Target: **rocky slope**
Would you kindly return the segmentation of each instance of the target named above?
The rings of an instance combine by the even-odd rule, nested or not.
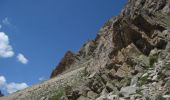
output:
[[[87,41],[79,52],[75,54],[71,52],[67,52],[62,60],[56,68],[51,75],[51,79],[42,83],[18,92],[12,94],[8,96],[0,98],[0,100],[166,100],[170,100],[170,0],[129,0],[127,4],[120,14],[116,17],[111,18],[99,31],[95,40]]]

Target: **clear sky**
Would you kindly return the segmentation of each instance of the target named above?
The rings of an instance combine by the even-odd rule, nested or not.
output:
[[[0,0],[0,88],[3,92],[7,93],[11,93],[15,91],[37,83],[45,79],[48,79],[52,71],[59,62],[62,57],[67,50],[70,50],[74,52],[78,51],[82,46],[88,39],[94,39],[97,32],[108,19],[119,14],[121,10],[127,1],[128,0]]]

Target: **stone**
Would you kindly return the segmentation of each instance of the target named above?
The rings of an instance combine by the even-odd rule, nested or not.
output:
[[[153,56],[158,54],[158,51],[155,47],[155,49],[151,50],[149,56]]]
[[[131,80],[132,79],[127,77],[123,79],[122,79],[119,84],[120,87],[123,87],[130,86]]]
[[[141,76],[144,77],[148,76],[148,73],[145,73]]]
[[[89,78],[93,78],[95,76],[96,72],[92,73],[89,77]]]
[[[98,95],[98,94],[92,91],[88,91],[87,96],[88,97],[92,99],[95,99]]]
[[[149,67],[149,57],[148,57],[144,55],[140,55],[137,59],[136,57],[137,61],[138,63],[139,61],[139,65],[145,68]]]
[[[133,86],[129,86],[127,87],[122,87],[120,91],[120,92],[124,97],[128,97],[132,94],[135,94],[137,89],[138,88]]]
[[[106,96],[107,100],[119,100],[119,96],[118,95],[114,95],[111,93]]]
[[[103,77],[100,77],[101,76],[95,75],[96,76],[89,80],[89,82],[88,82],[88,86],[91,90],[94,91],[95,93],[98,93],[98,94],[102,92],[102,90],[105,88],[104,82],[108,80],[105,80]],[[105,76],[105,74],[102,75]],[[105,81],[104,81],[105,80]]]
[[[125,100],[127,99],[121,98],[118,99],[121,100]]]
[[[119,62],[124,62],[125,58],[122,52],[119,51],[118,54],[118,58],[117,58]]]
[[[110,92],[114,90],[115,88],[112,83],[108,82],[107,81],[106,88],[108,92]]]
[[[139,49],[138,49],[134,43],[132,43],[128,45],[123,51],[123,53],[127,56],[125,57],[129,57],[133,58],[142,54]]]
[[[153,76],[152,80],[157,80],[158,76],[156,75],[154,76]]]
[[[115,74],[115,76],[123,78],[124,77],[125,77],[129,76],[130,70],[130,69],[127,64],[124,63],[118,70]]]
[[[103,74],[101,77],[106,84],[109,80],[110,80],[106,74]]]
[[[170,95],[163,95],[163,96],[166,100],[170,100]]]
[[[138,77],[134,76],[135,77],[132,77],[130,85],[132,86],[136,86],[138,81]]]
[[[104,95],[99,96],[101,97],[96,98],[96,100],[107,100],[106,96]]]
[[[48,98],[46,97],[41,97],[40,100],[48,100]]]
[[[114,85],[112,83],[108,82],[106,85],[106,88],[108,92],[114,94],[118,94],[118,88]]]
[[[164,74],[165,74],[165,76],[169,77],[170,75],[170,70],[166,70]]]
[[[80,96],[77,100],[90,100],[90,99],[84,96]]]
[[[102,95],[98,98],[95,100],[120,100],[118,95],[115,95],[111,93],[110,93],[106,95]]]
[[[108,93],[107,89],[105,88],[104,88],[101,93],[101,95],[107,95]]]
[[[116,70],[115,69],[111,69],[109,72],[109,75],[111,78],[115,76],[116,72]]]
[[[135,66],[135,71],[142,72],[143,72],[144,69],[140,66],[138,65]]]

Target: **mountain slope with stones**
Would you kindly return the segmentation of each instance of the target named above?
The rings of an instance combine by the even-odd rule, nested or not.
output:
[[[42,83],[36,85],[17,92],[5,97],[1,97],[0,100],[166,100],[170,100],[170,0],[129,0],[127,4],[120,14],[116,17],[111,18],[99,31],[95,40],[92,40],[85,43],[80,51],[76,54],[68,51],[57,67],[53,71],[51,75],[51,79]]]

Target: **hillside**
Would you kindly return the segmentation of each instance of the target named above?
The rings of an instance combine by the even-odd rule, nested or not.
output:
[[[74,53],[70,51],[67,52],[61,61],[58,65],[53,71],[51,75],[51,79],[44,82],[25,89],[14,93],[8,96],[2,97],[1,96],[0,100],[166,100],[170,100],[170,0],[129,0],[126,6],[118,16],[112,18],[106,22],[104,26],[98,32],[95,40],[87,41],[78,53]]]

